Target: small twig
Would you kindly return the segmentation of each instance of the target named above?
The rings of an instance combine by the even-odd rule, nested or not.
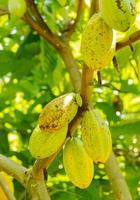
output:
[[[116,56],[114,56],[112,62],[113,60],[113,65],[117,72],[120,73],[119,66]]]
[[[5,194],[5,196],[6,196],[8,200],[16,200],[16,199],[12,193],[9,189],[8,184],[7,183],[1,175],[0,176],[0,185],[2,189]]]
[[[101,71],[97,71],[97,75],[99,84],[102,85],[102,82]]]
[[[41,26],[48,30],[48,31],[51,35],[52,33],[48,26],[45,22],[40,13],[39,12],[39,11],[36,5],[34,0],[26,0],[27,4],[28,6],[29,4],[29,7],[33,14],[36,19],[36,20],[40,26]]]
[[[129,93],[127,91],[123,91],[119,89],[110,83],[105,83],[107,84],[102,84],[103,87],[106,87],[111,89],[114,90],[118,91],[120,93]]]
[[[132,44],[129,44],[130,49],[133,53],[134,52],[134,48]]]
[[[131,61],[130,59],[129,62],[134,71],[135,74],[138,80],[140,80],[139,77],[138,73],[134,65]],[[136,64],[136,65],[138,69],[138,63],[136,59],[135,60]],[[133,57],[133,59],[134,59],[134,58]]]
[[[80,19],[82,11],[83,11],[84,5],[83,7],[84,1],[85,0],[78,0],[78,4],[77,13],[75,20],[72,21],[72,24],[71,22],[65,31],[64,29],[64,33],[68,32],[66,33],[68,34],[66,34],[69,39],[70,37],[75,30],[76,27]]]
[[[116,47],[116,51],[117,51],[129,45],[133,45],[131,44],[139,40],[140,40],[140,30],[137,31],[131,34],[128,38],[124,38],[124,39],[118,42],[117,41]]]

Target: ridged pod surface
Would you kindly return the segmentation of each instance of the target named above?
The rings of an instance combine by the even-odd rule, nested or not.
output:
[[[100,0],[100,6],[101,14],[103,18],[108,25],[109,26],[114,29],[120,31],[127,31],[134,21],[136,16],[135,3],[135,1],[133,0]]]
[[[82,138],[84,145],[85,148],[90,157],[94,160],[92,161],[98,162],[105,163],[108,159],[110,155],[112,148],[112,142],[111,135],[110,131],[108,127],[102,119],[99,114],[96,110],[91,110],[85,112],[83,117],[81,126]]]
[[[29,149],[33,157],[37,158],[38,159],[42,159],[48,157],[54,153],[60,148],[63,143],[65,139],[67,134],[68,127],[66,124],[66,126],[50,134],[46,134],[46,132],[42,131],[39,127],[39,126],[36,127],[33,132],[30,138],[29,143]]]
[[[77,138],[73,138],[67,142],[63,151],[63,162],[65,171],[69,178],[72,183],[76,186],[82,189],[87,188],[90,184],[93,178],[94,172],[94,166],[92,160],[88,155],[85,150],[83,146],[83,144],[81,140]]]
[[[49,133],[58,130],[69,123],[75,116],[77,112],[78,108],[78,106],[81,106],[82,104],[82,100],[79,94],[72,93],[68,93],[53,100],[46,105],[42,111],[39,117],[39,127],[43,130],[47,131]]]
[[[7,185],[7,186],[9,190],[9,191],[13,193],[14,192],[14,188],[12,180],[13,180],[13,178],[4,172],[2,170],[0,173],[0,177],[3,178],[3,179]],[[8,200],[8,199],[5,194],[2,188],[0,186],[0,200]]]
[[[9,11],[12,16],[16,16],[20,18],[21,17],[25,14],[26,10],[27,9],[25,0],[9,0],[8,5],[8,9]]]
[[[87,66],[93,68],[93,70],[98,70],[104,67],[110,63],[114,54],[115,46],[115,35],[114,35],[112,30],[104,21],[100,14],[94,14],[90,19],[82,35],[81,46],[81,51],[83,60]]]

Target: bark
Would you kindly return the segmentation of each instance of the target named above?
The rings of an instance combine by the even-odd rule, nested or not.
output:
[[[9,174],[15,178],[17,180],[23,185],[25,185],[24,180],[25,182],[25,174],[27,170],[26,168],[16,163],[5,156],[4,156],[0,154],[0,170],[4,171],[8,174]]]
[[[112,153],[108,161],[105,166],[105,169],[107,173],[113,190],[114,198],[114,199],[119,200],[132,200],[131,193],[130,195],[129,189],[125,180],[118,165],[117,161],[113,152]]]

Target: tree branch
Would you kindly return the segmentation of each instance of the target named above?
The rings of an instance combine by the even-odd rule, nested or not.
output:
[[[102,87],[110,88],[111,90],[115,90],[119,92],[120,93],[129,93],[127,91],[123,90],[120,89],[116,87],[110,82],[111,83],[108,83],[102,84]]]
[[[72,53],[72,51],[69,45],[70,44],[66,44],[65,48],[60,49],[59,52],[62,58],[69,73],[74,89],[76,92],[80,92],[81,84],[81,75],[78,68],[77,63],[76,63]]]
[[[43,26],[39,26],[41,25],[39,24],[30,17],[29,14],[26,13],[23,18],[24,20],[25,21],[38,33],[46,40],[51,44],[57,49],[59,49],[63,47],[64,45],[60,40],[60,38],[52,33],[53,32],[49,31],[51,30]]]
[[[43,169],[42,169],[38,172],[40,173],[39,176],[36,176],[36,174],[33,174],[33,170],[31,169],[32,170],[28,170],[28,172],[26,174],[26,189],[30,195],[32,199],[33,200],[50,200],[50,199],[46,186],[44,179]]]
[[[44,34],[44,29],[42,33],[42,28],[38,27],[38,25],[27,16],[26,20],[31,26],[34,29],[58,49],[59,49],[59,52],[62,57],[69,72],[75,89],[79,91],[81,87],[81,94],[84,100],[84,107],[88,107],[92,93],[91,85],[93,72],[91,74],[89,69],[85,66],[83,69],[82,84],[82,89],[81,86],[81,77],[80,77],[78,69],[73,57],[70,47],[66,48],[61,48],[61,51],[58,47],[60,43],[56,39],[51,39],[53,38],[49,36],[49,32]],[[113,187],[112,187],[115,196],[118,196],[120,192],[120,186],[122,189],[122,193],[131,198],[131,195],[129,195],[129,191],[127,187],[126,189],[126,184],[124,179],[120,173],[119,169],[116,163],[114,164],[116,168],[115,174],[117,174],[119,178],[119,179],[114,178],[110,180]],[[34,169],[35,174],[37,174],[41,172],[43,168],[47,168],[49,165],[55,158],[59,151],[55,153],[55,154],[48,158],[42,160],[36,161],[36,162],[33,169]],[[134,34],[129,37],[129,40],[123,41],[117,43],[117,50],[121,48],[130,44],[130,40],[132,42],[136,41],[139,37],[138,34]],[[106,165],[106,170],[109,177],[114,177],[113,170],[114,166],[112,166],[113,159],[112,155],[109,159],[108,163]],[[92,4],[92,10],[89,15],[91,15],[95,12],[97,12],[98,6],[97,1],[93,1]],[[121,183],[122,184],[121,186],[118,184],[120,177],[122,181],[123,180]],[[77,117],[77,120],[79,124],[79,117]],[[115,188],[115,183],[118,187]],[[58,45],[56,47],[57,41]],[[86,86],[85,88],[85,84],[86,82]],[[75,24],[73,27],[74,28]]]
[[[25,174],[27,170],[26,168],[18,164],[17,164],[13,161],[8,158],[7,157],[0,154],[0,170],[4,171],[8,174],[9,174],[15,178],[17,180],[23,185],[25,186],[24,179],[25,181]]]
[[[75,19],[76,20],[71,21],[71,22],[67,28],[68,29],[64,30],[65,34],[67,31],[67,37],[70,38],[70,37],[73,33],[74,32],[77,25],[80,19],[82,11],[83,11],[84,7],[83,4],[84,6],[84,0],[78,0],[78,2],[77,15]]]
[[[99,9],[99,0],[92,0],[91,3],[90,9],[89,18],[95,13],[98,13]]]
[[[50,33],[50,37],[53,35],[56,35],[52,33],[52,32],[48,26],[45,22],[40,13],[39,12],[39,11],[36,5],[34,0],[26,0],[27,4],[28,5],[30,10],[32,11],[33,17],[34,18],[35,16],[36,21],[40,26],[45,28],[48,32],[49,35]],[[27,12],[28,14],[30,13],[28,12]]]
[[[39,175],[42,170],[43,169],[47,169],[52,161],[55,159],[59,152],[59,149],[57,152],[50,156],[50,157],[38,160],[35,161],[34,165],[32,170],[34,175],[37,176]]]
[[[32,170],[28,170],[28,169],[18,164],[17,164],[13,161],[8,158],[7,157],[0,154],[0,169],[8,174],[9,174],[22,184],[25,187],[32,199],[41,200],[50,200],[47,189],[45,184],[44,179],[43,169],[39,171],[39,175],[37,174],[39,176],[34,176],[34,173],[33,175]],[[11,200],[16,200],[14,199],[8,199]],[[6,194],[8,194],[7,191]]]
[[[110,182],[112,186],[114,197],[117,200],[122,200],[126,199],[128,200],[132,200],[131,193],[130,195],[129,189],[124,178],[125,177],[123,177],[117,162],[115,156],[113,152],[112,153],[108,161],[105,165],[105,169],[109,177],[110,181]]]
[[[0,186],[2,189],[4,193],[7,198],[7,200],[16,200],[14,196],[11,191],[10,191],[6,181],[4,179],[0,174]]]
[[[66,47],[60,40],[56,35],[52,34],[52,33],[48,27],[44,26],[45,25],[41,23],[42,25],[38,24],[29,14],[24,15],[24,20],[35,30],[45,39],[55,47],[59,52],[62,57],[70,75],[72,80],[72,82],[76,91],[80,91],[81,85],[81,78],[77,65],[74,60],[71,50],[69,46],[66,49]],[[24,173],[26,172],[26,168],[22,167],[22,169],[16,164],[11,161],[12,163],[9,164],[9,159],[4,157],[5,162],[4,160],[2,163],[2,156],[0,156],[0,168],[8,173],[13,174],[13,175],[19,182],[23,183],[24,179]],[[81,93],[85,102],[84,101],[84,106],[87,107],[90,101],[91,93],[91,85],[92,77],[93,76],[89,75],[89,70],[85,67],[84,66],[83,72]],[[118,184],[118,177],[116,181],[116,176],[112,179],[110,178],[113,187],[112,187],[114,192],[116,196],[119,195],[120,189],[121,186],[121,192],[123,192],[128,198],[129,196],[129,192],[125,185],[126,184],[121,174],[120,175],[117,166],[116,167],[115,175],[117,173],[120,180],[120,176],[123,181],[121,181],[121,185]],[[117,50],[118,50],[136,41],[140,38],[140,34],[138,30],[137,32],[129,36],[128,40],[123,40],[117,43]],[[42,171],[43,168],[48,166],[56,156],[58,152],[57,153],[48,158],[44,160],[36,161],[36,163],[38,162],[36,169],[35,174],[39,171],[41,175]],[[114,177],[113,170],[112,161],[116,165],[117,165],[114,161],[112,156],[111,156],[106,166],[106,170],[108,174],[109,177]],[[84,80],[86,80],[87,90],[84,89]],[[40,19],[37,12],[36,15],[36,19],[40,21]],[[36,180],[33,184],[29,184],[32,186],[34,184],[39,184]],[[77,17],[77,21],[73,27],[75,29],[76,24],[79,20]],[[114,188],[115,184],[119,187]],[[42,182],[42,178],[38,180]],[[35,192],[37,188],[35,187],[34,193]],[[96,12],[98,11],[96,10],[92,9]],[[130,194],[130,198],[131,200],[131,196]],[[44,181],[43,184],[44,186]],[[78,17],[78,13],[77,16]]]
[[[4,9],[1,9],[0,7],[0,16],[7,15],[9,14],[8,10]]]
[[[118,42],[117,41],[116,47],[116,51],[117,51],[129,45],[130,45],[135,42],[139,40],[140,40],[140,30],[137,31],[131,34],[128,38],[124,38],[124,39]]]
[[[82,106],[83,110],[86,110],[89,106],[91,99],[92,94],[93,82],[93,76],[94,72],[92,68],[90,68],[84,64],[83,68],[82,77],[82,82],[81,91],[81,95],[83,100],[83,104]]]

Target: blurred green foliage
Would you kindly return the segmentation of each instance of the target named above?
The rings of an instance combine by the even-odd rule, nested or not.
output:
[[[5,155],[17,162],[22,164],[27,167],[30,167],[34,161],[28,149],[28,143],[31,132],[37,123],[39,114],[43,106],[54,98],[67,92],[74,91],[70,80],[69,75],[61,58],[57,52],[52,46],[29,27],[26,23],[19,19],[14,19],[7,16],[1,16],[0,19],[0,153]],[[126,179],[131,191],[134,200],[140,199],[140,79],[140,41],[133,45],[133,51],[128,46],[115,54],[119,65],[119,73],[111,64],[101,71],[102,79],[102,86],[98,82],[96,77],[94,81],[93,98],[93,105],[98,109],[102,111],[106,117],[111,128],[113,140],[113,146],[121,169]],[[54,162],[50,166],[48,172],[48,181],[47,183],[52,200],[87,200],[96,199],[100,200],[105,199],[109,200],[113,199],[110,185],[104,169],[104,165],[100,164],[95,166],[95,177],[89,188],[85,190],[81,190],[73,186],[70,182],[64,171],[62,161],[62,154],[61,152]],[[76,15],[76,1],[72,0],[67,0],[65,5],[59,0],[36,0],[38,8],[52,32],[59,34],[66,29],[68,24]],[[85,1],[87,2],[85,11],[82,15],[79,23],[72,37],[70,42],[76,62],[81,67],[80,43],[81,33],[88,18],[89,1]],[[140,13],[138,13],[135,22],[128,32],[124,33],[117,33],[117,39],[119,40],[140,28]],[[16,199],[24,199],[27,195],[25,190],[19,183],[14,180]],[[137,11],[140,11],[140,1],[137,1]],[[1,6],[6,6],[6,1],[1,1]]]

